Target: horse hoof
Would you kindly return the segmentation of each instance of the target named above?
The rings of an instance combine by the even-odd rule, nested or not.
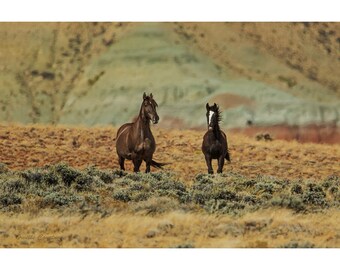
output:
[[[213,174],[213,171],[208,171],[208,174]]]

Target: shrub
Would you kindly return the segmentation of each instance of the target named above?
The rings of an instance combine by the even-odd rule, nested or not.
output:
[[[22,203],[22,197],[16,194],[1,194],[0,197],[0,203],[1,207],[6,207],[11,205],[20,204]]]
[[[303,192],[302,186],[298,184],[294,184],[291,189],[291,193],[294,194],[302,194]]]
[[[163,213],[168,211],[172,211],[178,209],[179,209],[180,206],[177,200],[165,197],[152,197],[145,201],[142,201],[135,204],[131,205],[131,209],[135,212],[142,212],[145,214],[150,215],[154,215]]]
[[[25,188],[25,183],[23,179],[16,177],[14,178],[10,178],[4,181],[2,185],[3,186],[3,190],[8,193],[20,193],[24,192],[26,187]]]
[[[255,184],[255,191],[259,193],[264,192],[271,194],[275,193],[274,192],[275,187],[274,186],[272,183],[263,183],[259,182]]]
[[[122,202],[127,202],[131,200],[131,195],[129,191],[125,189],[121,189],[114,192],[113,197],[115,200],[124,201]]]
[[[8,171],[0,175],[0,182],[1,206],[20,204],[25,195],[36,198],[41,207],[50,207],[71,206],[75,202],[82,201],[85,210],[92,203],[91,209],[100,209],[108,204],[101,205],[105,200],[101,200],[102,196],[110,196],[115,200],[127,203],[137,211],[145,211],[149,213],[160,213],[164,211],[179,209],[203,209],[209,213],[226,214],[239,214],[272,206],[291,209],[297,212],[315,211],[329,207],[340,207],[340,194],[339,190],[340,178],[335,176],[328,177],[320,185],[303,180],[293,181],[267,176],[258,176],[253,179],[234,173],[227,173],[215,175],[200,174],[196,176],[192,186],[188,186],[175,178],[173,174],[162,171],[148,174],[140,173],[128,173],[118,170],[101,170],[93,166],[80,170],[72,168],[65,164],[56,164],[58,165],[26,170],[20,172]],[[10,207],[5,210],[10,211]]]
[[[80,173],[78,170],[74,169],[63,163],[62,163],[54,166],[54,170],[60,175],[65,185],[70,186],[80,174]]]
[[[78,191],[86,191],[91,190],[94,181],[92,176],[91,176],[87,174],[83,173],[79,175],[78,175],[74,181],[74,188]]]
[[[43,206],[53,206],[51,207],[60,206],[67,206],[74,202],[78,201],[82,201],[82,198],[73,194],[66,194],[58,192],[52,192],[44,197],[43,200]]]
[[[56,172],[52,171],[48,171],[44,173],[43,172],[42,178],[43,176],[43,182],[48,185],[57,185],[59,182],[59,176]]]
[[[120,178],[127,175],[128,174],[124,171],[118,170],[111,170],[113,171],[105,170],[100,170],[94,166],[91,166],[87,168],[86,167],[85,171],[88,175],[95,176],[99,177],[103,182],[107,184],[111,184],[115,179]]]
[[[43,182],[43,178],[44,176],[40,169],[30,169],[29,170],[23,171],[21,174],[21,176],[25,179],[28,184],[41,184]]]
[[[303,197],[303,199],[304,203],[309,204],[317,205],[322,206],[327,206],[328,204],[325,198],[326,198],[326,195],[322,188],[322,187],[319,186],[315,184],[309,184],[308,186],[309,190],[307,191]]]
[[[4,174],[9,172],[9,170],[6,165],[7,164],[1,163],[0,164],[0,174]]]

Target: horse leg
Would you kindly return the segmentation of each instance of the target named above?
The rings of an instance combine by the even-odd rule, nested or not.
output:
[[[124,171],[125,171],[124,163],[125,159],[123,157],[119,156],[119,161],[120,169]]]
[[[212,160],[210,155],[205,155],[205,158],[208,169],[208,173],[211,174],[213,174],[212,161]]]
[[[139,169],[141,165],[142,161],[142,159],[133,159],[134,168],[134,172],[139,172]]]
[[[222,173],[223,168],[225,160],[223,159],[225,159],[225,155],[221,155],[218,160],[218,168],[217,173]]]
[[[150,169],[151,165],[152,157],[151,158],[145,159],[146,167],[145,173],[150,173]]]

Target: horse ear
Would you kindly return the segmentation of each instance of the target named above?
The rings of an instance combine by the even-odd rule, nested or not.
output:
[[[208,112],[209,110],[209,105],[210,104],[206,103],[206,108]]]
[[[150,95],[150,98],[153,98],[152,92]]]
[[[144,99],[146,99],[146,93],[144,91],[143,98]]]

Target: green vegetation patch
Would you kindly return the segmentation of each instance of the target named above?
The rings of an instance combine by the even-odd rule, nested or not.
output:
[[[332,208],[339,208],[340,204],[340,178],[336,176],[331,176],[319,182],[308,180],[290,180],[260,175],[254,178],[250,178],[234,173],[228,173],[217,175],[198,174],[195,178],[193,184],[189,186],[180,181],[171,173],[164,171],[146,174],[142,173],[129,173],[118,170],[101,170],[93,166],[79,170],[62,163],[41,168],[34,168],[21,171],[11,171],[4,165],[0,163],[0,211],[29,211],[33,204],[40,209],[50,208],[59,209],[67,209],[71,211],[97,211],[105,213],[122,210],[136,212],[141,212],[152,215],[174,210],[185,211],[204,211],[214,214],[227,214],[238,215],[266,208],[287,208],[299,213],[307,213]]]

